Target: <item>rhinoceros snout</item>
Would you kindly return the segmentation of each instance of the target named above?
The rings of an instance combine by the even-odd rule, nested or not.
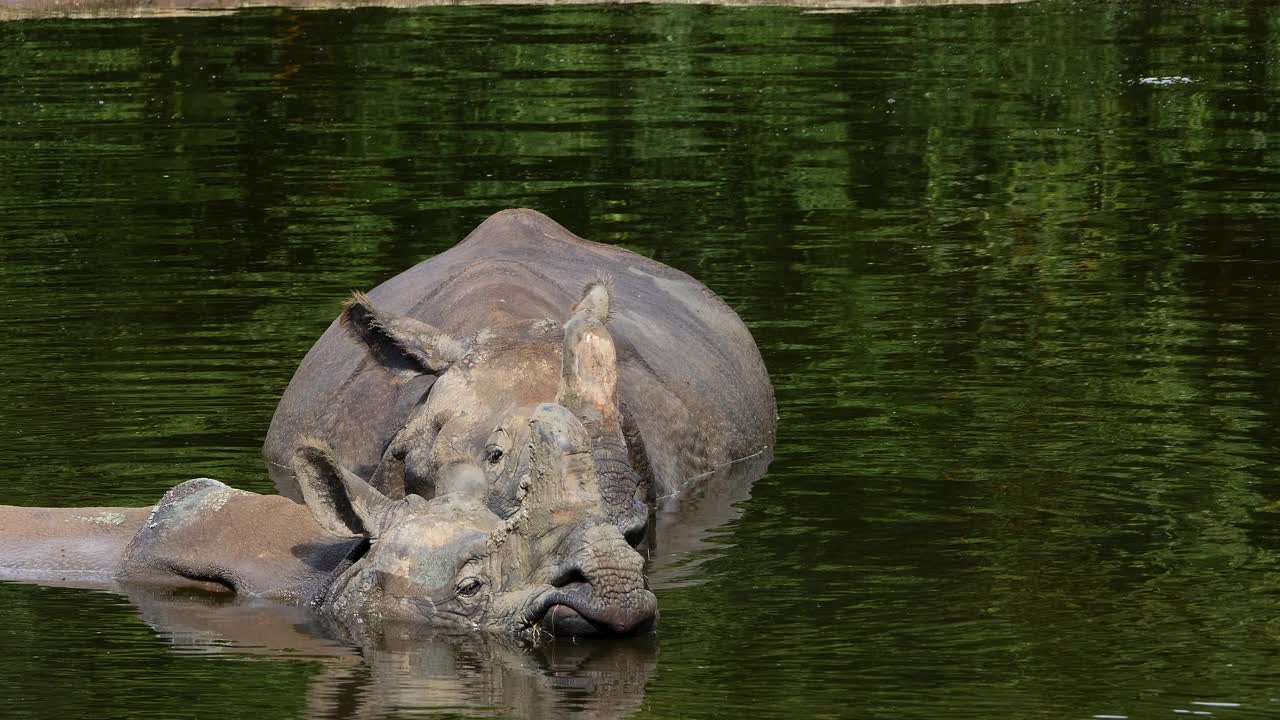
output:
[[[575,583],[558,589],[548,599],[549,604],[540,623],[541,628],[552,635],[582,637],[631,634],[652,631],[657,622],[657,609],[656,596],[642,587],[623,592],[595,588],[587,583]]]
[[[552,634],[565,636],[620,635],[651,630],[655,625],[657,617],[656,597],[645,586],[643,558],[630,546],[615,527],[606,523],[587,525],[577,532],[571,545],[576,547],[552,584],[556,587],[544,599],[541,627]]]

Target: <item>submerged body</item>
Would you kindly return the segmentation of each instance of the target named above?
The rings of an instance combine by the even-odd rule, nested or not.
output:
[[[332,446],[339,461],[390,495],[415,491],[429,496],[433,475],[458,456],[496,466],[489,480],[514,482],[521,470],[500,466],[524,437],[501,424],[541,402],[558,401],[576,413],[592,435],[594,460],[616,525],[631,538],[646,503],[678,493],[693,481],[742,458],[768,455],[774,439],[775,407],[768,375],[749,331],[733,311],[710,290],[686,274],[626,250],[582,240],[537,211],[511,209],[492,216],[455,247],[391,279],[354,301],[307,354],[280,402],[264,445],[264,456],[279,492],[295,498],[300,494],[286,468],[286,460],[300,437],[319,436]]]
[[[542,404],[532,413],[525,464],[532,472],[510,501],[516,513],[501,519],[486,506],[480,468],[459,463],[441,481],[441,493],[430,501],[413,494],[390,499],[338,464],[327,447],[315,442],[299,447],[290,464],[306,504],[236,490],[207,477],[183,482],[152,508],[0,508],[0,579],[63,584],[200,589],[313,607],[345,625],[374,631],[389,627],[420,626],[529,636],[539,631],[568,635],[624,634],[653,627],[657,604],[644,584],[643,560],[609,521],[596,474],[591,468],[589,439],[582,425],[563,407]]]
[[[78,508],[41,508],[0,506],[0,580],[18,580],[34,582],[90,584],[108,584],[112,582],[125,549],[154,508],[140,508],[90,507]]]
[[[0,580],[109,586],[131,584],[234,592],[288,603],[304,603],[318,598],[335,573],[348,566],[366,541],[359,537],[341,537],[325,532],[305,506],[279,496],[265,496],[237,490],[210,478],[199,478],[176,485],[155,506],[140,508],[36,508],[0,506]]]

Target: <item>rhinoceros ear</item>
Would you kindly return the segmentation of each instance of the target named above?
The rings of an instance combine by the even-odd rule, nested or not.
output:
[[[466,344],[426,323],[411,317],[385,313],[374,307],[366,295],[357,291],[344,308],[339,322],[353,337],[366,345],[372,354],[384,364],[392,367],[409,366],[426,373],[438,374],[465,355],[468,349]]]
[[[316,441],[307,441],[296,451],[291,464],[305,503],[315,519],[325,530],[336,535],[359,535],[375,538],[381,534],[383,520],[389,516],[389,510],[395,503],[352,472],[339,465],[328,446]]]

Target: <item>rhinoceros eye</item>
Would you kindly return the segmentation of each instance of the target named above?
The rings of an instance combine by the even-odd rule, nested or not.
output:
[[[459,582],[457,589],[457,594],[464,597],[471,597],[477,594],[483,586],[483,581],[475,577],[468,577]]]
[[[491,465],[497,464],[502,458],[504,454],[502,449],[496,446],[490,445],[485,452],[485,460]]]

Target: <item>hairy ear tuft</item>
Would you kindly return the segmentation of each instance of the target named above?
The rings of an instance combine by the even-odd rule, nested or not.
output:
[[[349,336],[366,346],[373,357],[386,367],[395,370],[410,370],[430,374],[439,374],[466,355],[469,350],[468,344],[455,338],[420,320],[406,315],[396,315],[383,312],[374,306],[366,294],[356,291],[345,305],[338,322]]]

